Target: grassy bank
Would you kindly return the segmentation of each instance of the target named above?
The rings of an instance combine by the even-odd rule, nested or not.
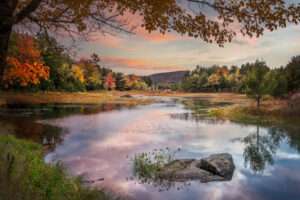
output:
[[[191,95],[191,96],[187,93],[185,97],[199,97],[197,98],[187,98],[179,101],[187,108],[191,110],[194,114],[201,114],[208,115],[224,119],[228,119],[239,122],[252,123],[265,123],[272,123],[280,121],[289,122],[294,122],[300,119],[300,95],[295,95],[294,98],[288,99],[270,99],[262,101],[260,105],[260,109],[257,108],[257,103],[246,99],[245,95],[241,95],[229,93],[212,93],[207,95],[202,93]]]
[[[294,121],[299,120],[300,116],[300,98],[290,100],[285,100],[275,99],[261,102],[260,109],[257,108],[257,104],[255,102],[246,104],[229,106],[224,108],[214,109],[210,111],[210,115],[215,116],[221,118],[228,118],[232,120],[243,122],[252,123],[265,123],[277,121]]]
[[[145,99],[129,98],[122,98],[122,95],[128,94],[132,95],[155,96],[180,97],[199,98],[208,100],[214,102],[249,102],[245,95],[238,94],[234,93],[185,93],[162,91],[123,91],[125,92],[117,91],[90,92],[74,93],[61,93],[53,92],[49,93],[41,92],[34,93],[12,92],[0,91],[0,99],[4,99],[6,103],[29,103],[33,104],[46,103],[80,103],[84,104],[109,103],[120,103],[125,102],[138,103],[142,104],[145,103],[149,103],[150,101]]]
[[[2,91],[0,94],[0,99],[4,99],[6,103],[13,104],[23,103],[34,104],[57,103],[62,103],[69,104],[67,103],[78,104],[83,104],[118,103],[129,103],[145,104],[150,102],[149,100],[143,99],[126,98],[122,98],[122,95],[127,94],[126,92],[119,92],[115,91],[111,92],[106,91],[102,92],[97,92],[63,93],[54,92],[48,93],[42,92],[32,93],[10,92],[6,92]]]
[[[83,176],[74,176],[67,172],[66,168],[60,162],[54,163],[45,163],[41,146],[37,144],[27,141],[14,138],[12,135],[9,135],[9,130],[0,123],[0,199],[6,200],[11,199],[17,200],[20,199],[24,200],[28,199],[33,200],[35,199],[40,200],[44,199],[47,200],[73,199],[71,200],[94,199],[115,199],[113,194],[108,192],[104,189],[99,189],[91,187],[88,182],[84,181]]]

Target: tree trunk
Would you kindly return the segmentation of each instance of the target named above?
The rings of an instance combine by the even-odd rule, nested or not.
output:
[[[1,84],[2,80],[6,66],[6,60],[8,48],[8,44],[10,36],[14,22],[14,12],[16,8],[18,1],[19,0],[1,0],[0,3],[0,82]]]
[[[8,44],[12,28],[11,26],[9,29],[0,33],[0,82],[1,84],[2,80],[6,66],[6,60],[8,48]],[[1,27],[0,29],[1,31]]]
[[[259,151],[259,142],[260,138],[259,133],[259,126],[257,126],[257,151]]]
[[[259,111],[260,108],[260,98],[258,98],[257,101],[257,107]]]
[[[1,84],[4,73],[6,66],[6,60],[8,48],[8,44],[13,25],[17,24],[23,20],[33,12],[36,10],[43,0],[33,0],[24,8],[14,15],[14,13],[18,4],[19,0],[0,0],[0,84]]]

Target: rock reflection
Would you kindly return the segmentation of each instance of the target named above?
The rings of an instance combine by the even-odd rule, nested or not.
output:
[[[273,165],[274,162],[273,157],[280,146],[281,141],[285,138],[285,134],[277,129],[273,128],[268,129],[268,134],[266,135],[260,135],[259,130],[259,126],[257,126],[257,130],[256,133],[253,133],[244,138],[242,142],[245,144],[245,147],[243,155],[244,159],[244,164],[246,168],[249,164],[251,170],[256,174],[257,173],[263,173],[265,169],[266,165],[266,164]]]

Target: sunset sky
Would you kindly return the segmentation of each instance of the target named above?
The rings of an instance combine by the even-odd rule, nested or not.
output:
[[[114,70],[125,74],[134,73],[138,75],[147,75],[155,73],[182,70],[193,70],[198,65],[205,66],[209,66],[214,64],[231,66],[232,65],[240,65],[247,62],[253,62],[257,59],[262,59],[267,62],[268,66],[272,68],[285,66],[292,57],[300,54],[300,26],[290,25],[286,28],[277,30],[273,32],[265,32],[263,36],[259,38],[253,38],[243,37],[240,33],[235,37],[232,42],[227,44],[222,48],[215,44],[209,44],[204,42],[200,39],[195,39],[173,33],[162,35],[158,33],[148,33],[141,28],[136,29],[134,35],[130,35],[118,34],[116,37],[108,35],[94,35],[92,41],[83,41],[79,42],[80,49],[78,52],[78,57],[87,57],[93,53],[97,53],[102,60],[101,66],[110,68]]]

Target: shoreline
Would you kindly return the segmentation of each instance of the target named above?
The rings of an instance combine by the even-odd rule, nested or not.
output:
[[[146,99],[134,98],[122,98],[122,96],[128,94],[132,96],[134,95],[151,96],[160,96],[184,98],[197,98],[206,99],[213,102],[224,102],[243,103],[250,102],[245,95],[236,93],[183,93],[179,92],[157,91],[110,91],[88,92],[70,93],[48,92],[39,92],[35,93],[27,92],[14,92],[0,91],[0,99],[4,99],[7,104],[22,103],[34,104],[47,103],[64,103],[69,104],[76,103],[88,104],[107,103],[113,103],[124,102],[124,100],[127,102],[142,102]]]

